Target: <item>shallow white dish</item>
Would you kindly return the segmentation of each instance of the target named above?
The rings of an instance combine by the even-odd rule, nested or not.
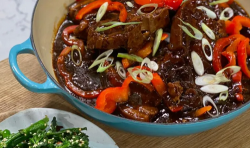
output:
[[[118,148],[118,147],[111,137],[105,132],[97,126],[89,121],[81,117],[76,115],[69,112],[54,109],[42,108],[31,108],[33,109],[28,109],[20,112],[6,119],[0,123],[0,130],[8,129],[12,132],[16,132],[21,129],[25,128],[31,125],[31,123],[34,123],[42,119],[47,115],[49,118],[51,123],[52,117],[56,117],[59,125],[64,127],[65,128],[70,128],[87,127],[87,131],[84,132],[89,136],[89,140],[90,146],[92,148]]]

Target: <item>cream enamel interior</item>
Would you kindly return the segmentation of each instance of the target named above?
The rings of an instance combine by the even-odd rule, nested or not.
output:
[[[58,28],[58,24],[61,23],[62,18],[67,14],[67,6],[68,6],[74,2],[76,0],[38,0],[37,6],[35,10],[34,11],[34,15],[33,20],[32,29],[34,44],[36,48],[38,54],[42,62],[49,73],[55,78],[54,71],[53,73],[52,58],[52,49],[53,41],[55,37],[55,32]]]
[[[48,72],[55,78],[52,65],[52,46],[55,35],[55,30],[57,30],[58,25],[63,17],[67,14],[67,6],[74,2],[76,0],[39,0],[36,8],[34,14],[32,30],[33,36],[34,44],[36,48],[38,55]],[[250,1],[248,0],[238,0],[242,7],[243,6],[246,11],[250,14]]]

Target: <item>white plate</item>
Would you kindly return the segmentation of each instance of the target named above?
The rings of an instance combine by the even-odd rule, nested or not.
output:
[[[51,123],[52,117],[56,117],[59,125],[64,127],[65,128],[70,128],[87,127],[87,131],[85,132],[89,137],[89,143],[91,148],[118,148],[118,147],[111,137],[101,129],[100,128],[89,121],[81,117],[76,115],[69,112],[54,109],[42,108],[33,108],[31,109],[25,110],[18,113],[8,118],[2,122],[0,124],[0,130],[8,129],[12,132],[16,132],[21,129],[25,128],[31,125],[31,123],[34,123],[42,119],[47,115],[49,118]]]

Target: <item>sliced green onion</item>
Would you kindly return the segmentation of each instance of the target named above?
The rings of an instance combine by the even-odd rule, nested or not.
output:
[[[212,61],[213,57],[213,53],[212,48],[210,44],[206,38],[203,38],[202,41],[202,46],[203,52],[207,59],[207,60]],[[208,56],[205,50],[205,47],[208,46],[210,50],[210,56]]]
[[[99,9],[97,13],[96,20],[96,22],[99,22],[102,18],[106,12],[108,7],[108,2],[106,2],[103,4],[102,5]]]
[[[142,62],[144,60],[140,57],[132,54],[133,55],[131,55],[124,53],[118,53],[117,57],[121,58],[125,58],[132,61]]]
[[[207,16],[212,19],[215,19],[217,17],[215,13],[216,12],[214,12],[211,10],[203,6],[200,6],[196,7],[196,8],[206,12]]]
[[[141,70],[144,65],[144,64],[148,64],[147,65],[151,70],[156,71],[157,71],[159,67],[157,63],[155,61],[151,61],[150,59],[146,57],[146,59],[145,57],[141,64]]]
[[[142,22],[130,22],[126,23],[120,22],[109,22],[101,24],[104,26],[108,26],[108,27],[97,27],[96,30],[98,32],[102,32],[110,29],[118,26],[131,25],[139,24]],[[111,25],[109,26],[107,25]]]
[[[116,69],[119,75],[122,79],[125,79],[126,77],[126,72],[124,68],[120,62],[118,61],[116,61]]]
[[[215,5],[228,2],[230,0],[216,0],[218,1],[214,1],[210,3],[208,4],[210,5]]]
[[[132,8],[135,6],[130,2],[128,2],[130,1],[126,2],[127,6],[128,6]]]
[[[178,18],[181,22],[187,26],[189,26],[193,31],[195,35],[194,35],[187,29],[188,28],[182,25],[179,25],[180,28],[188,35],[193,38],[197,39],[198,40],[202,40],[203,36],[202,32],[201,32],[190,24],[183,21],[179,18]]]
[[[80,66],[82,62],[82,55],[80,50],[78,46],[77,45],[73,45],[71,48],[71,59],[73,63],[77,66]],[[74,59],[74,53],[75,49],[78,53],[79,55],[79,60],[77,63]]]
[[[230,82],[231,80],[224,75],[224,72],[229,69],[230,69],[230,76],[228,77],[230,77],[235,74],[241,70],[241,67],[237,66],[230,66],[228,67],[227,67],[223,69],[216,73],[216,79],[221,82]]]
[[[215,34],[214,33],[206,24],[202,23],[201,25],[203,30],[207,35],[210,39],[215,40]]]
[[[156,53],[160,45],[161,39],[163,33],[163,29],[161,28],[162,29],[158,29],[156,32],[155,40],[154,43],[152,55],[155,56]]]
[[[205,74],[205,75],[198,77],[195,79],[195,84],[199,86],[202,86],[214,84],[218,84],[218,81],[216,79],[216,75],[209,74]]]
[[[114,59],[113,57],[109,57],[108,59],[101,63],[98,68],[97,71],[98,72],[100,73],[103,72],[112,66]],[[110,62],[109,63],[108,65],[104,66],[105,62],[106,61]]]
[[[219,100],[224,101],[226,101],[229,95],[228,91],[224,91],[226,92],[221,92],[219,96]]]
[[[192,51],[191,54],[191,58],[193,63],[194,69],[199,76],[200,74],[200,76],[204,74],[204,66],[202,61],[199,55],[194,51]]]
[[[209,112],[207,112],[211,117],[215,117],[219,116],[219,112],[217,107],[213,100],[212,101],[211,97],[207,96],[204,96],[203,99],[203,106],[207,106],[206,102],[207,103],[208,102],[212,104],[216,111],[216,115],[214,115]]]
[[[105,52],[104,52],[96,58],[96,59],[88,69],[90,69],[100,64],[105,62],[105,61],[113,52],[113,50],[109,50]]]
[[[214,85],[207,85],[200,88],[201,90],[202,91],[206,93],[215,94],[217,94],[223,92],[228,91],[229,88],[227,86],[216,84],[212,84]]]
[[[181,6],[187,1],[189,0],[183,0],[180,6]]]
[[[143,13],[141,10],[148,7],[154,7],[154,10],[149,13],[153,13],[158,7],[158,4],[154,3],[149,3],[151,4],[146,4],[142,6],[137,10],[137,14],[141,15],[144,14],[150,14],[148,13]]]
[[[148,84],[152,81],[153,77],[153,76],[152,72],[145,70],[144,70],[137,68],[128,68],[128,71],[134,80],[138,82]],[[139,75],[140,77],[137,76]]]
[[[230,19],[234,16],[234,12],[233,9],[232,9],[228,7],[229,8],[224,9],[220,15],[220,20],[224,20],[225,21]],[[229,15],[227,18],[225,15],[226,11]]]

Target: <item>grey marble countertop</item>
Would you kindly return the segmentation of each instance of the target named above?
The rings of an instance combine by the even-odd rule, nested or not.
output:
[[[0,0],[0,52],[1,50],[0,57],[0,61],[5,59],[8,58],[8,55],[11,48],[15,45],[21,43],[27,39],[29,37],[30,33],[31,19],[34,6],[37,0]]]

